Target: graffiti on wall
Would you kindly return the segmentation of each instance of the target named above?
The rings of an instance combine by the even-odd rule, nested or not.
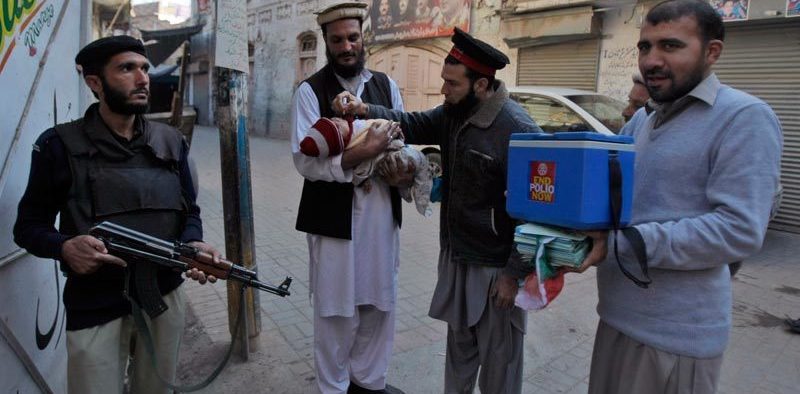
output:
[[[632,84],[632,75],[638,71],[638,49],[634,46],[624,46],[622,47],[614,47],[602,50],[600,65],[600,74],[604,77],[599,80],[598,92],[627,102],[627,96]]]
[[[52,4],[47,4],[48,0],[0,0],[0,27],[2,31],[0,35],[0,73],[1,75],[9,59],[19,44],[27,48],[28,56],[33,57],[39,53],[43,36],[53,24],[56,16],[56,7]]]
[[[373,0],[369,4],[369,18],[364,24],[364,36],[366,41],[371,43],[426,38],[452,35],[454,26],[469,32],[470,22],[470,12],[473,0]]]

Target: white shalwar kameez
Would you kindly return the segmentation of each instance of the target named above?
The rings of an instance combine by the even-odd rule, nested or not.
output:
[[[383,389],[393,342],[395,317],[394,313],[399,259],[399,230],[393,219],[389,186],[377,178],[371,178],[372,188],[368,193],[361,186],[354,189],[352,227],[352,241],[311,234],[307,234],[310,263],[310,286],[314,311],[315,345],[315,363],[319,393],[345,393],[351,380],[359,386],[374,390]],[[319,103],[310,85],[304,81],[296,91],[291,115],[293,160],[297,169],[307,180],[318,181],[352,182],[352,170],[343,170],[340,155],[321,159],[300,153],[299,144],[313,124],[320,118]],[[348,81],[340,80],[342,86],[355,88],[354,94],[360,97],[364,90],[364,84],[373,76],[366,68],[358,77]],[[393,108],[403,110],[402,100],[396,84],[390,79]]]

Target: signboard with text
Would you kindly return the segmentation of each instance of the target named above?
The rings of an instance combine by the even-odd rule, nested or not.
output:
[[[247,38],[248,40],[247,19],[247,13],[245,0],[219,0],[218,7],[215,55],[215,66],[236,70],[245,73],[249,73],[248,53]]]

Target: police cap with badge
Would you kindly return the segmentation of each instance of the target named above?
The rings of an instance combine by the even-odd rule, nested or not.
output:
[[[480,74],[493,77],[497,71],[503,68],[510,63],[507,56],[492,46],[467,34],[467,33],[456,27],[453,35],[451,39],[454,45],[449,54],[470,69]]]
[[[124,35],[101,38],[90,43],[83,48],[75,57],[75,63],[81,67],[81,71],[84,76],[91,75],[98,75],[111,57],[122,52],[134,52],[146,57],[146,53],[143,43],[139,40],[129,36]]]

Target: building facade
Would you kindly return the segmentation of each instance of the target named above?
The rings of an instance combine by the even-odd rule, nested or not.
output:
[[[659,0],[582,1],[578,0],[530,0],[526,1],[507,1],[503,9],[500,35],[518,54],[516,81],[519,85],[556,85],[594,90],[625,101],[631,85],[631,75],[638,71],[636,42],[646,14]],[[800,233],[800,109],[795,102],[795,96],[800,90],[800,74],[795,72],[800,61],[800,0],[708,0],[723,15],[726,25],[725,45],[721,58],[714,68],[722,82],[761,98],[771,106],[781,120],[785,140],[782,165],[783,203],[771,227]]]
[[[498,35],[503,0],[430,0],[430,17],[420,16],[409,19],[412,12],[423,7],[424,0],[369,0],[371,18],[364,25],[367,42],[367,67],[390,74],[399,85],[407,108],[413,110],[430,108],[443,100],[440,94],[441,82],[439,77],[442,61],[451,47],[449,36],[453,26],[468,26],[471,33],[477,37],[493,44],[511,55],[513,65],[515,60],[507,45]],[[330,1],[324,0],[280,1],[268,0],[253,0],[248,2],[249,41],[251,46],[250,105],[249,126],[252,134],[277,138],[289,138],[288,117],[292,95],[297,85],[326,64],[325,45],[314,12],[325,7]],[[427,25],[427,32],[414,35],[398,34],[398,39],[377,37],[383,31],[394,32],[417,29]],[[512,66],[497,75],[513,85],[515,72]],[[456,17],[448,19],[446,10],[460,10]]]
[[[451,46],[448,35],[440,35],[444,18],[424,15],[445,15],[449,9],[469,10],[450,19],[475,36],[494,45],[510,56],[511,65],[497,74],[508,85],[551,85],[595,91],[625,101],[631,85],[631,76],[638,71],[636,43],[645,14],[660,0],[369,0],[371,18],[364,24],[369,67],[388,74],[398,82],[408,110],[428,109],[442,102],[440,66]],[[785,189],[783,206],[772,225],[777,228],[800,232],[800,110],[793,102],[794,96],[800,90],[800,74],[795,72],[800,60],[800,0],[709,0],[724,16],[728,34],[723,55],[715,69],[723,82],[762,98],[771,105],[781,119],[785,138],[782,182]],[[253,134],[278,138],[289,138],[288,115],[293,91],[299,82],[323,66],[326,62],[324,42],[313,12],[324,7],[328,0],[277,1],[273,0],[250,0],[248,4],[248,21],[251,50],[250,129]]]

